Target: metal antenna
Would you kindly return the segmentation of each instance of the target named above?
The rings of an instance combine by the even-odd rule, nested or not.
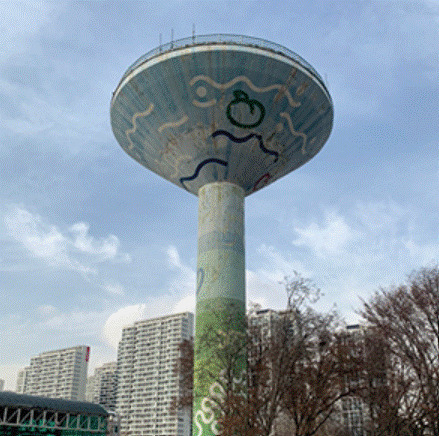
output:
[[[171,32],[171,48],[173,48],[174,36],[174,30],[172,27]]]
[[[192,34],[192,38],[194,44],[195,41],[195,23],[193,23]]]
[[[161,53],[162,49],[162,33],[160,33],[159,36],[159,50]]]

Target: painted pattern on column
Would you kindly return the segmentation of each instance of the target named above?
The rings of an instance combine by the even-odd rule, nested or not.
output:
[[[227,182],[215,182],[200,189],[199,196],[198,263],[195,345],[194,404],[194,434],[198,436],[215,435],[219,432],[217,421],[219,412],[216,406],[221,400],[224,394],[225,375],[224,370],[224,347],[238,347],[245,342],[245,267],[244,244],[244,189]],[[242,346],[233,371],[234,389],[245,393],[245,378],[246,360],[245,351]]]

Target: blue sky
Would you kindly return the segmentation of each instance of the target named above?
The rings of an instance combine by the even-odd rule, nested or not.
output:
[[[6,379],[6,389],[14,389],[17,370],[29,363],[31,357],[43,351],[82,344],[91,345],[91,367],[116,358],[116,346],[121,327],[136,320],[193,308],[196,261],[197,198],[150,172],[126,155],[113,137],[109,116],[110,96],[129,65],[160,42],[191,36],[194,24],[197,34],[230,33],[262,37],[291,49],[310,62],[325,79],[334,102],[335,118],[331,137],[317,156],[299,169],[246,199],[246,258],[248,299],[273,308],[284,308],[286,300],[280,281],[295,271],[313,279],[324,293],[318,307],[327,311],[335,304],[348,321],[356,320],[355,310],[378,288],[400,283],[414,269],[438,263],[438,249],[439,2],[435,1],[183,1],[158,2],[0,2],[0,262],[0,378]]]

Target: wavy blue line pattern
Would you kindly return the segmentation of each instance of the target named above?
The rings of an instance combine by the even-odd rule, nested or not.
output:
[[[225,166],[229,165],[227,164],[229,163],[225,161],[217,158],[210,158],[203,161],[199,164],[197,166],[193,175],[186,177],[184,177],[180,178],[180,182],[185,189],[188,190],[185,184],[185,182],[193,180],[197,177],[201,169],[207,164],[212,163],[216,163]]]
[[[225,130],[218,130],[214,132],[210,135],[214,138],[220,135],[226,136],[228,138],[232,141],[236,143],[242,143],[246,142],[254,137],[258,139],[260,149],[265,153],[274,156],[274,162],[277,162],[279,155],[277,151],[267,149],[264,144],[261,135],[254,133],[252,133],[244,137],[240,138],[236,137],[231,133]]]

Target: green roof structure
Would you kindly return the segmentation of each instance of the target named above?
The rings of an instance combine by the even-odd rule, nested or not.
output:
[[[0,393],[0,434],[4,436],[15,435],[25,436],[30,435],[63,436],[107,436],[108,421],[113,417],[107,410],[100,405],[86,402],[74,401],[21,394],[7,391]]]

